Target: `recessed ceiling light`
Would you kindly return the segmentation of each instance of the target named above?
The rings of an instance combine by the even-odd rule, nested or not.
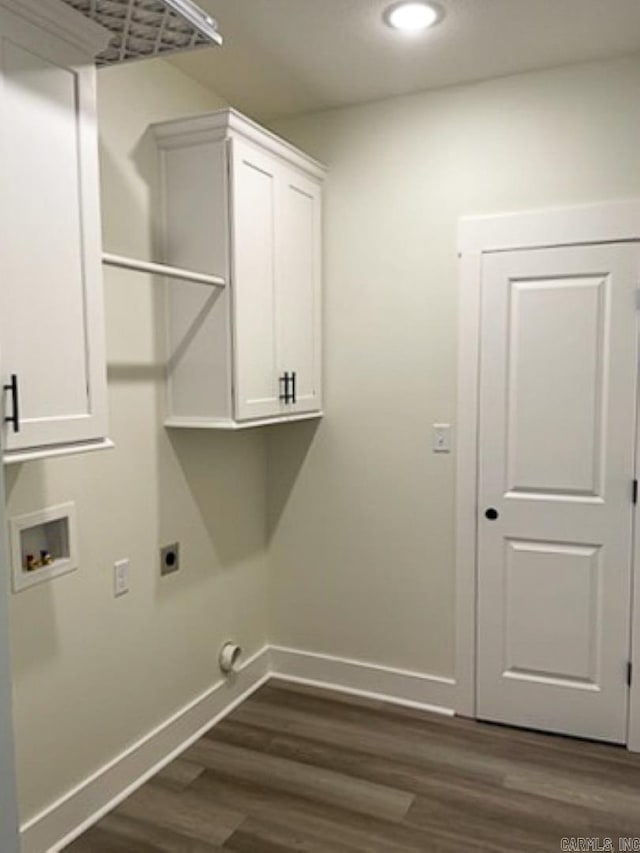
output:
[[[407,32],[417,32],[429,28],[441,20],[444,15],[444,11],[439,6],[424,2],[399,2],[392,5],[386,9],[383,16],[385,21],[390,27]]]

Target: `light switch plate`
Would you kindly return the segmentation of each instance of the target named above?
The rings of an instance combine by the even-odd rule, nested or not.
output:
[[[434,453],[451,453],[451,424],[433,424],[432,431],[432,448]]]
[[[114,563],[114,596],[119,597],[129,592],[129,573],[130,563],[129,559],[122,559]]]

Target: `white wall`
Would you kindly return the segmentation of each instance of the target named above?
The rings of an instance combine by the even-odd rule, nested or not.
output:
[[[111,435],[117,447],[112,451],[9,468],[7,478],[8,516],[73,499],[77,506],[80,547],[80,571],[10,597],[17,757],[21,816],[25,821],[218,680],[217,651],[223,640],[236,637],[250,654],[266,642],[265,448],[261,432],[239,435],[167,433],[160,424],[162,357],[158,332],[162,325],[158,290],[142,276],[109,269],[105,283],[109,373]],[[166,63],[157,61],[102,71],[99,75],[99,106],[105,250],[151,258],[153,246],[152,223],[157,192],[155,146],[146,131],[149,122],[216,109],[222,101]],[[182,544],[180,573],[160,580],[158,546],[176,540]],[[112,561],[125,557],[131,559],[131,591],[126,597],[112,598]]]
[[[459,216],[640,196],[640,61],[639,57],[513,77],[276,122],[273,128],[329,165],[325,215],[325,349],[326,417],[318,429],[302,424],[270,429],[269,448],[271,599],[276,643],[439,675],[454,673],[454,538],[453,515],[455,456],[432,455],[430,429],[433,422],[455,422],[457,290],[456,229]]]

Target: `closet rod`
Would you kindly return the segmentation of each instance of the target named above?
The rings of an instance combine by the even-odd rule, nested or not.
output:
[[[115,267],[159,275],[220,288],[224,288],[226,284],[225,280],[221,277],[193,271],[177,267],[145,261],[108,253],[103,253],[102,259],[103,264]]]

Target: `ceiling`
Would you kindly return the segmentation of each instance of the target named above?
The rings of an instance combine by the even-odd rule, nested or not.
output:
[[[622,55],[640,51],[640,0],[438,0],[446,10],[446,18],[433,29],[418,35],[405,35],[389,29],[381,20],[386,0],[199,0],[199,4],[217,19],[224,38],[223,48],[209,48],[176,57],[172,60],[181,69],[208,86],[239,109],[261,120],[384,98],[390,96],[542,68]]]

